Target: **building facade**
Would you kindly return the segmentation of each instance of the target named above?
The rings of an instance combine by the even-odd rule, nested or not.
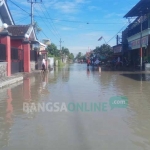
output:
[[[150,54],[150,1],[148,0],[140,0],[124,17],[129,19],[135,17],[135,20],[131,23],[128,26],[122,33],[122,37],[123,53],[131,62],[132,65],[137,66],[144,66],[144,62],[149,62]]]

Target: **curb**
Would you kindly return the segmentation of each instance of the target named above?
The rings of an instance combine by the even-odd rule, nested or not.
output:
[[[23,76],[19,77],[17,77],[13,79],[8,79],[8,80],[1,83],[0,84],[0,88],[2,88],[9,85],[16,83],[23,80]]]
[[[5,79],[0,80],[1,84],[0,82],[0,89],[2,89],[2,88],[13,84],[24,80],[25,79],[32,76],[37,73],[40,73],[42,71],[40,70],[36,70],[38,71],[33,71],[29,73],[25,73],[25,72],[14,74],[13,76],[4,78]]]

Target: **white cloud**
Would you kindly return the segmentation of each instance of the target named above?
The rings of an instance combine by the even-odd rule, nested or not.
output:
[[[122,13],[117,13],[113,12],[111,13],[110,13],[104,16],[104,18],[119,17],[123,17],[124,14]]]
[[[93,11],[100,10],[101,10],[101,8],[96,6],[91,6],[93,5],[89,6],[88,7],[88,8],[90,11],[95,10]]]
[[[55,3],[53,8],[61,11],[64,13],[73,13],[78,11],[77,7],[76,9],[76,4],[72,2],[58,2],[56,3]]]
[[[90,2],[91,1],[81,0],[68,1],[70,0],[66,1],[68,0],[64,1],[61,1],[55,0],[52,2],[50,3],[52,4],[49,4],[52,8],[61,12],[66,13],[76,13],[80,11],[81,9],[82,4],[85,4]]]
[[[74,28],[66,27],[62,27],[59,29],[67,31],[74,30],[76,29]]]

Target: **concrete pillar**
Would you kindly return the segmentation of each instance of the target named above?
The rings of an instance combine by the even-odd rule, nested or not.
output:
[[[31,70],[30,65],[30,45],[27,41],[26,43],[23,43],[24,57],[24,72],[28,72],[28,74]]]
[[[7,76],[11,76],[11,42],[10,38],[11,34],[6,30],[8,29],[4,29],[0,34],[0,38],[1,44],[7,45],[6,46],[6,55],[7,69]]]

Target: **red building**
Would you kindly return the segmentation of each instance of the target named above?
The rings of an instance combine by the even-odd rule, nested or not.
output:
[[[38,41],[32,25],[15,25],[11,14],[7,5],[7,1],[3,0],[1,1],[0,2],[0,49],[0,77],[5,76],[11,76],[11,74],[19,72],[30,72],[30,71],[35,69],[38,55],[38,49],[34,50],[34,47],[38,47],[39,43]]]

